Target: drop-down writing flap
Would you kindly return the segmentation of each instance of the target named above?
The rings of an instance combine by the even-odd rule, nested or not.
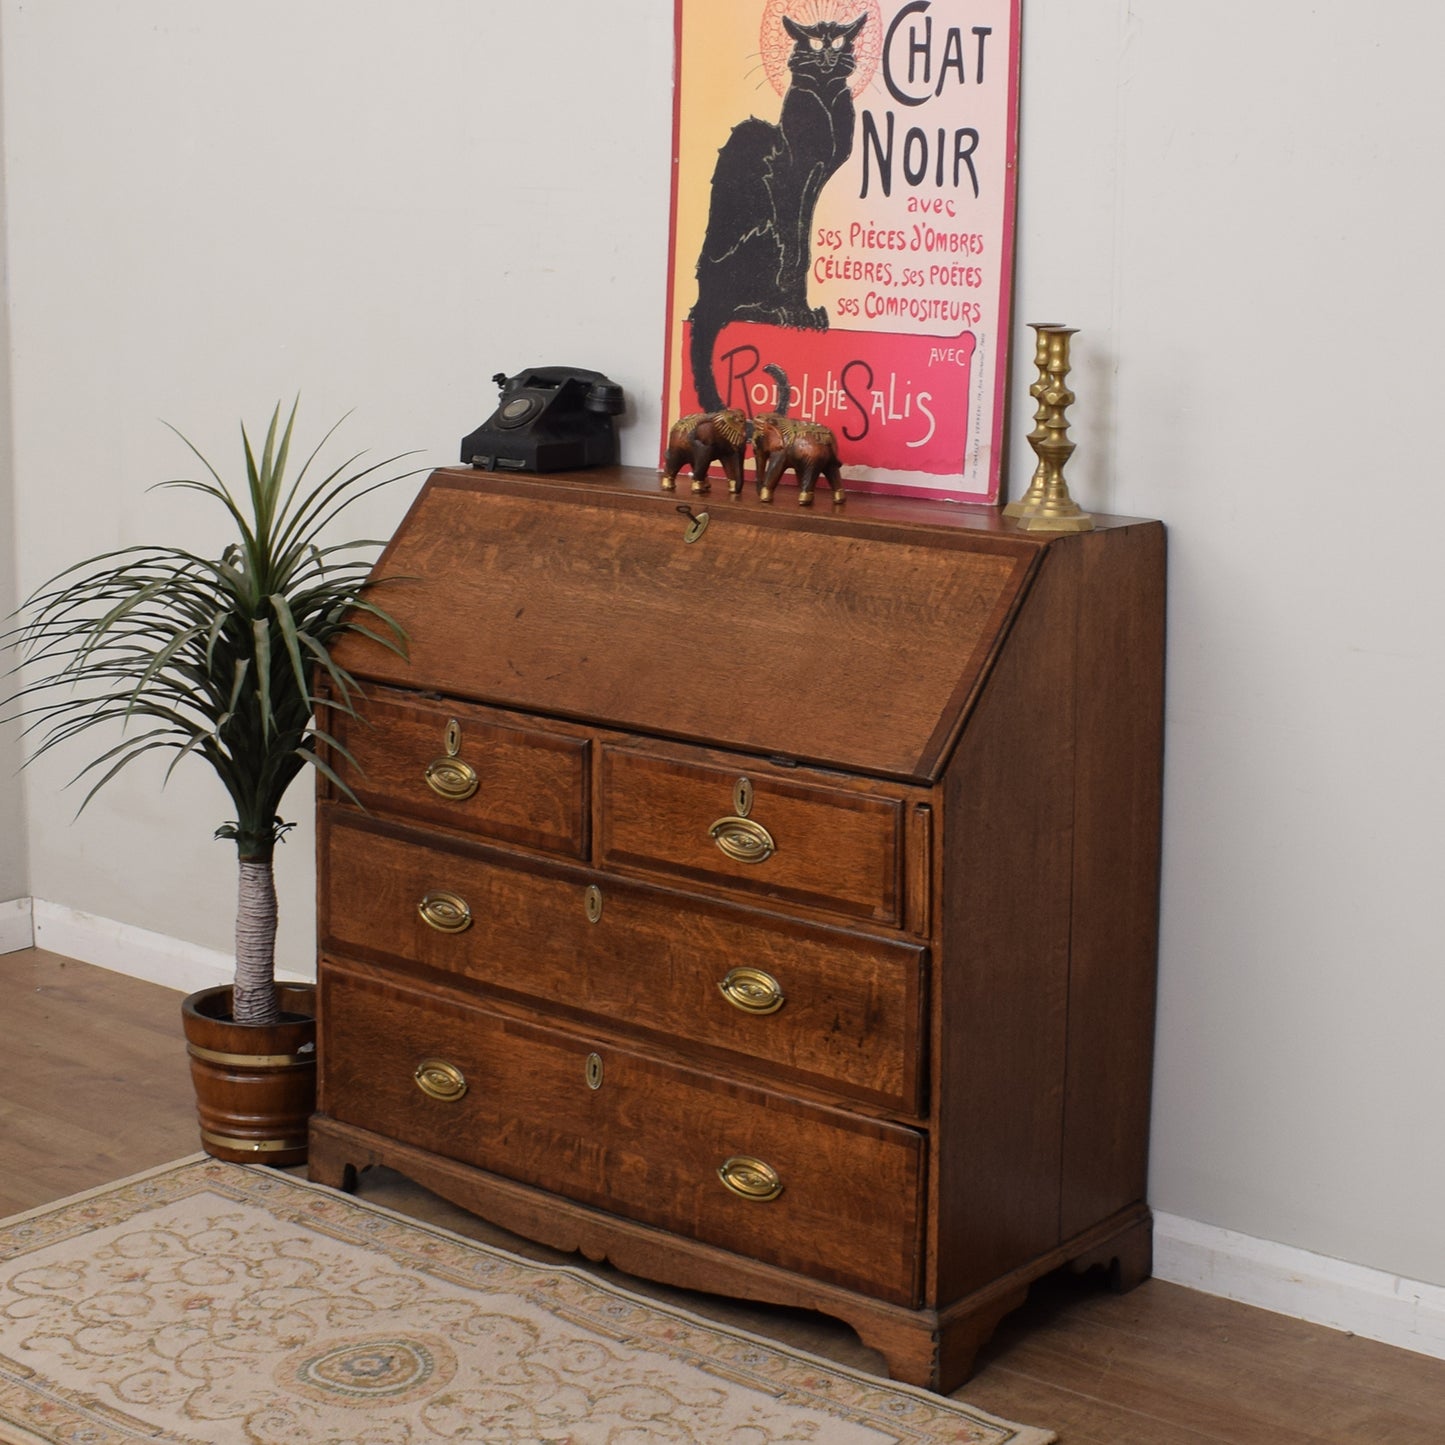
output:
[[[1042,550],[1037,543],[925,508],[910,526],[906,506],[889,511],[869,497],[843,508],[803,512],[787,490],[768,508],[748,496],[665,494],[621,470],[567,480],[442,470],[431,476],[377,567],[374,600],[406,626],[409,659],[354,636],[338,648],[338,659],[358,676],[498,705],[891,777],[924,780],[937,776]]]

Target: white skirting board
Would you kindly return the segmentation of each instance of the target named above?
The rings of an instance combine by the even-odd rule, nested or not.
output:
[[[1445,1359],[1445,1289],[1165,1213],[1154,1214],[1154,1274],[1156,1278],[1436,1358]]]
[[[188,993],[232,982],[234,970],[234,956],[153,932],[36,899],[32,901],[33,946],[86,963]],[[278,970],[277,977],[286,982],[309,982],[303,975]],[[32,946],[29,939],[16,947]]]
[[[1418,1282],[1165,1213],[1154,1214],[1154,1272],[1156,1278],[1445,1360],[1445,1288]],[[32,946],[187,993],[231,981],[231,956],[37,899],[0,903],[0,954]],[[301,975],[281,974],[286,981],[305,981]]]
[[[34,939],[31,898],[25,898],[0,903],[0,955],[17,951],[34,946]]]

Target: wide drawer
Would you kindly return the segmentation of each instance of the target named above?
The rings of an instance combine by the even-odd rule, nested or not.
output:
[[[327,808],[320,824],[323,946],[351,954],[418,963],[518,995],[649,1032],[676,1045],[704,1045],[740,1065],[916,1114],[919,1106],[925,951],[919,946],[793,921],[583,870],[527,861]]]
[[[358,766],[333,753],[335,771],[365,807],[374,812],[403,814],[487,838],[583,858],[587,848],[589,743],[585,737],[539,727],[474,707],[421,700],[379,689],[367,692],[360,721],[331,713],[330,728]]]
[[[909,1306],[917,1306],[924,1160],[923,1138],[914,1130],[848,1115],[597,1044],[582,1035],[516,1022],[458,1000],[351,973],[326,960],[321,975],[322,1111],[334,1118],[633,1219]]]
[[[608,745],[601,750],[600,862],[607,867],[640,868],[655,874],[726,886],[728,890],[816,907],[845,916],[889,924],[901,923],[903,803],[896,797],[786,779],[762,770],[697,763]]]

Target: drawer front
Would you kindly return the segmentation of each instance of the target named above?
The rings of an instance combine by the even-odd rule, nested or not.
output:
[[[780,779],[776,776],[661,758],[605,745],[602,751],[601,860],[603,866],[640,868],[661,875],[704,882],[784,902],[802,903],[847,916],[891,925],[900,923],[903,807],[899,799]]]
[[[597,1044],[583,1036],[508,1020],[466,1003],[348,973],[328,962],[322,969],[321,1002],[322,1111],[341,1121],[402,1139],[435,1153],[658,1227],[909,1306],[917,1303],[924,1150],[920,1133],[752,1089]]]
[[[360,818],[351,810],[325,809],[321,827],[324,944],[339,951],[424,964],[520,996],[588,1014],[677,1043],[702,1045],[731,1055],[733,1063],[917,1114],[919,1101],[925,951],[918,946],[799,923],[577,869],[528,863]],[[433,898],[430,924],[422,904]]]
[[[353,766],[342,756],[333,757],[335,769],[365,807],[374,812],[402,814],[493,839],[581,858],[587,853],[589,743],[583,737],[500,721],[486,710],[411,699],[377,690],[361,704],[362,721],[332,715],[333,730],[359,766]]]

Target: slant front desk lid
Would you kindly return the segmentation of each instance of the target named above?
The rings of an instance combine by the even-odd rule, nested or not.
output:
[[[354,636],[339,646],[338,660],[360,677],[505,707],[654,733],[662,726],[672,737],[901,779],[936,777],[1048,542],[1010,532],[994,511],[856,495],[834,508],[823,491],[808,511],[786,487],[769,506],[749,492],[732,499],[720,483],[707,496],[662,492],[654,472],[614,468],[549,478],[446,469],[432,473],[375,570],[387,583],[373,598],[408,629],[410,660]]]

